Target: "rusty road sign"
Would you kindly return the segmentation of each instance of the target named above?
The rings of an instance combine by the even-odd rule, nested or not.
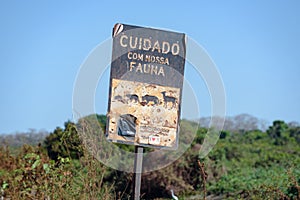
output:
[[[186,50],[186,34],[149,28],[120,24],[115,24],[113,31],[113,45],[110,78],[108,117],[106,134],[109,141],[140,146],[165,148],[176,149],[178,144],[179,132],[179,123],[185,60]]]

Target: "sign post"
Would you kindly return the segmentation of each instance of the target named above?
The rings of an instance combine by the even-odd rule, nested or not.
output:
[[[137,146],[135,148],[135,152],[134,169],[134,200],[139,200],[140,198],[140,193],[141,181],[142,171],[143,153],[143,147]]]
[[[117,23],[114,27],[113,32],[113,44],[110,77],[109,100],[108,107],[106,136],[109,141],[124,144],[135,145],[136,149],[134,170],[135,174],[135,199],[139,199],[139,193],[142,169],[143,147],[171,149],[176,149],[178,145],[179,135],[179,123],[181,107],[181,100],[183,83],[186,48],[186,38],[185,34],[162,30],[155,29],[122,24]]]

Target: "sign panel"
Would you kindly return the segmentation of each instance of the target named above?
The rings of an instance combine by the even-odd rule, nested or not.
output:
[[[113,142],[129,144],[141,146],[167,148],[173,149],[177,147],[178,142],[180,110],[185,62],[186,46],[185,34],[149,28],[120,24],[115,24],[113,31],[113,44],[110,80],[108,114],[106,135],[108,140]]]

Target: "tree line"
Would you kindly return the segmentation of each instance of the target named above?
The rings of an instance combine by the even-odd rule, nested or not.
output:
[[[220,139],[212,151],[203,159],[199,158],[199,151],[208,130],[204,123],[200,121],[200,128],[194,121],[181,120],[181,135],[196,128],[197,132],[191,145],[185,153],[175,162],[163,169],[143,174],[141,191],[142,199],[171,199],[170,189],[173,189],[176,195],[183,199],[273,199],[300,199],[300,127],[298,123],[287,123],[281,120],[277,120],[263,130],[259,129],[258,122],[248,115],[242,115],[227,121],[231,126],[220,133]],[[106,167],[91,155],[83,144],[82,139],[78,133],[78,124],[68,121],[63,128],[58,127],[52,132],[45,135],[39,143],[36,137],[30,145],[16,146],[16,150],[13,154],[7,146],[8,142],[1,143],[0,152],[0,178],[1,196],[12,199],[130,199],[132,195],[132,188],[133,174],[117,171]],[[101,128],[105,130],[106,117],[98,114],[96,118]],[[133,146],[119,145],[123,150],[133,151]],[[238,126],[250,120],[248,125]]]

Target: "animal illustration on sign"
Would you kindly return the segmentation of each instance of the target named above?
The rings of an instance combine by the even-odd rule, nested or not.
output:
[[[174,97],[168,96],[166,95],[166,91],[160,93],[164,94],[163,95],[164,102],[164,106],[167,107],[167,103],[170,102],[172,103],[172,108],[175,108],[176,104],[176,98]]]
[[[127,100],[131,102],[138,103],[139,102],[139,98],[138,95],[134,94],[126,94],[126,97],[129,99]]]
[[[125,103],[125,102],[122,97],[121,95],[118,95],[114,97],[114,100],[119,101],[123,103]]]
[[[142,101],[139,100],[139,96],[136,94],[126,94],[126,96],[125,100],[121,95],[116,95],[114,98],[114,100],[124,103],[124,104],[129,103],[139,103],[143,106],[148,105],[153,105],[151,106],[159,105],[162,103],[157,96],[151,95],[146,95],[142,96]],[[177,100],[175,97],[166,95],[166,91],[160,93],[163,95],[164,108],[168,108],[168,103],[172,103],[171,109],[174,108],[176,108]],[[152,102],[153,102],[153,104],[149,104]]]
[[[142,101],[146,103],[147,106],[151,101],[155,104],[153,105],[155,105],[159,104],[159,100],[156,96],[146,95],[142,97]]]

